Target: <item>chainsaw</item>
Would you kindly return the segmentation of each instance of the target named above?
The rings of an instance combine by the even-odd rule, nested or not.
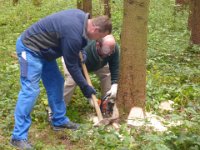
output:
[[[113,108],[114,104],[115,103],[113,97],[111,100],[110,95],[108,95],[104,96],[101,100],[100,99],[98,103],[100,107],[101,112],[104,118],[108,118],[112,116],[113,112]]]

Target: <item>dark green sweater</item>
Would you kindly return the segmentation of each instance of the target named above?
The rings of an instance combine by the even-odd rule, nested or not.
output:
[[[104,67],[107,63],[109,64],[109,68],[111,75],[111,84],[116,83],[118,82],[119,70],[119,62],[120,52],[119,47],[116,43],[115,50],[115,52],[109,56],[105,58],[101,58],[98,54],[96,48],[96,41],[90,41],[86,47],[83,49],[87,52],[87,56],[86,65],[89,72],[95,71],[99,70],[99,69]]]

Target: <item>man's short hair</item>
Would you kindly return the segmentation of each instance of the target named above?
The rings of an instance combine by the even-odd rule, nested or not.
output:
[[[95,18],[92,19],[92,22],[94,25],[99,27],[99,32],[105,32],[103,33],[108,32],[110,35],[112,31],[112,23],[109,17],[104,15],[105,16],[99,16]]]

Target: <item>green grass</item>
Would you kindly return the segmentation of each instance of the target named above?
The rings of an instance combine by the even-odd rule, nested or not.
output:
[[[33,123],[29,133],[29,140],[35,145],[36,149],[56,150],[73,149],[91,150],[95,149],[116,150],[128,149],[157,150],[169,149],[182,150],[196,150],[200,148],[200,102],[200,46],[189,44],[190,34],[187,30],[187,21],[188,13],[187,8],[178,11],[174,5],[174,0],[151,0],[149,19],[148,26],[149,31],[148,35],[147,84],[147,95],[146,110],[158,114],[166,119],[166,123],[173,121],[183,121],[182,125],[175,127],[171,127],[168,132],[161,133],[145,128],[134,128],[130,129],[123,123],[119,131],[109,128],[104,127],[94,128],[88,118],[89,114],[94,113],[93,109],[89,105],[78,88],[67,111],[68,116],[74,121],[82,124],[80,131],[72,132],[67,130],[63,132],[56,132],[52,131],[50,125],[48,124],[45,110],[47,106],[47,100],[44,88],[41,83],[41,92],[33,111],[32,116]],[[21,0],[19,5],[13,7],[11,1],[0,1],[0,72],[0,94],[1,98],[0,103],[0,149],[14,149],[10,146],[9,142],[14,123],[14,119],[13,115],[19,89],[19,68],[17,59],[15,56],[15,42],[20,33],[32,24],[41,18],[54,12],[68,8],[75,8],[76,1],[58,0],[43,0],[40,7],[36,7],[29,1],[25,0]],[[113,32],[118,42],[121,30],[122,18],[122,0],[112,1],[112,10]],[[158,110],[159,103],[166,100],[171,100],[175,102],[173,112],[162,112]],[[94,11],[94,15],[102,14],[102,6],[100,6],[98,0],[93,0]],[[92,74],[92,81],[97,89],[99,94],[99,80]]]

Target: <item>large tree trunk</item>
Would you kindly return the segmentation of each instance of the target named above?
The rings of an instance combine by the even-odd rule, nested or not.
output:
[[[191,13],[191,19],[189,23],[190,23],[191,34],[191,38],[190,39],[193,44],[199,44],[200,46],[200,0],[191,0],[191,11],[190,9]]]
[[[107,15],[110,19],[111,17],[111,13],[110,0],[104,0],[104,15]]]
[[[145,104],[146,94],[146,61],[147,39],[147,22],[148,18],[149,0],[134,0],[132,1],[128,0],[124,0],[124,11],[121,41],[121,47],[120,70],[120,75],[118,92],[116,101],[119,112],[120,117],[124,117],[121,115],[124,114],[126,118],[129,112],[130,112],[131,108],[136,107],[144,108]]]

